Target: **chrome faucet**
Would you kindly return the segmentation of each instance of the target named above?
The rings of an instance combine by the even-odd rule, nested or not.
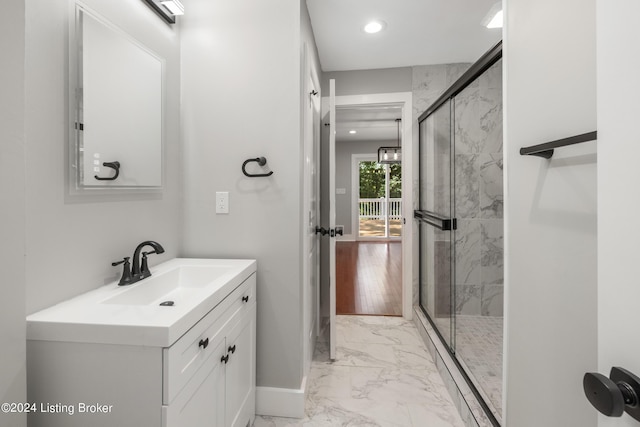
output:
[[[155,253],[160,254],[164,253],[164,248],[158,243],[154,241],[144,241],[137,246],[134,252],[133,259],[133,263],[131,273],[134,282],[141,280],[152,275],[149,270],[147,260],[147,255]],[[140,265],[140,251],[146,246],[150,246],[154,249],[152,251],[142,252],[142,262]]]
[[[134,252],[133,259],[133,265],[130,269],[129,257],[125,257],[122,261],[112,263],[112,267],[123,263],[123,271],[122,276],[118,284],[119,286],[130,285],[152,275],[148,267],[147,255],[155,253],[160,254],[164,253],[164,248],[158,243],[154,241],[144,241],[137,246]],[[146,252],[142,252],[142,261],[140,264],[140,251],[146,246],[151,246],[154,250]]]

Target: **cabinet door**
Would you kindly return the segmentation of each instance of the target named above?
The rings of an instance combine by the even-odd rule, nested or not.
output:
[[[229,358],[226,368],[226,427],[245,427],[249,421],[254,419],[255,413],[255,327],[256,305],[255,304],[242,314],[227,335],[227,350]]]
[[[210,344],[213,348],[211,355],[171,404],[164,407],[164,427],[223,427],[225,420],[225,363],[220,358],[226,354],[226,345],[225,340],[222,336]]]

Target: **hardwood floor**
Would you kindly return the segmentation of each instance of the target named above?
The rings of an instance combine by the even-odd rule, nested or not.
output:
[[[336,308],[337,314],[355,314],[397,316],[402,316],[402,287],[401,256],[401,242],[336,242]]]

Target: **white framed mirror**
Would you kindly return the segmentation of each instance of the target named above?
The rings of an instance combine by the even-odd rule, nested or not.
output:
[[[164,60],[118,27],[80,3],[75,3],[74,22],[70,27],[70,116],[71,120],[70,157],[70,184],[73,192],[84,192],[92,190],[161,189],[163,178],[163,90]]]

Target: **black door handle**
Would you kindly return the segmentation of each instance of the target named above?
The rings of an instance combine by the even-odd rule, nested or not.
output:
[[[585,395],[589,401],[598,411],[607,416],[614,417],[620,417],[625,411],[634,419],[640,421],[640,407],[639,403],[640,387],[640,379],[632,373],[620,367],[612,367],[609,378],[599,373],[585,373],[583,380],[583,387]]]
[[[245,303],[249,301],[249,296],[243,296],[242,299],[243,302]]]
[[[233,346],[229,346],[228,348],[228,352],[231,352],[229,353],[234,354],[236,349],[236,345],[234,344]]]
[[[226,364],[227,364],[229,359],[229,355],[227,354],[221,357],[221,362],[225,363]]]
[[[329,234],[330,237],[334,237],[337,235],[343,235],[343,229],[341,228],[333,228],[325,229],[324,227],[320,227],[316,226],[315,231],[316,234],[320,234],[323,236]]]
[[[207,337],[205,340],[201,339],[199,342],[199,347],[203,347],[201,348],[206,349],[208,347],[209,343],[209,339]]]
[[[325,229],[324,227],[320,227],[316,226],[315,230],[315,234],[320,234],[323,236],[329,233],[329,230]]]

